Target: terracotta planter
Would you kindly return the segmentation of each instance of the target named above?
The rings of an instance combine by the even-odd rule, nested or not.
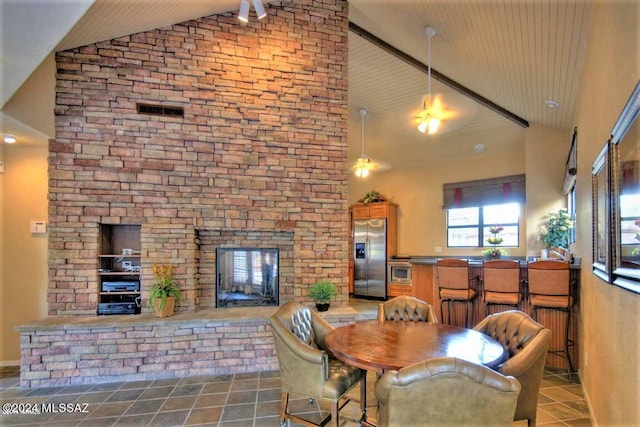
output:
[[[161,299],[154,300],[153,309],[154,313],[156,317],[168,317],[173,316],[175,308],[175,297],[167,297],[164,306],[160,310]]]

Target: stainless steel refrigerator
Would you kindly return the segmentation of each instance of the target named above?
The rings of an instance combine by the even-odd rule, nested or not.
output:
[[[386,219],[363,219],[365,220],[354,220],[354,296],[375,299],[386,299]]]

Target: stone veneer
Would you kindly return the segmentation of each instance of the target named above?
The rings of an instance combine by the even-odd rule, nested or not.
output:
[[[276,370],[279,368],[268,319],[278,307],[254,307],[249,314],[246,309],[203,310],[193,313],[181,313],[169,318],[158,319],[148,314],[134,316],[64,317],[23,325],[18,328],[21,335],[21,387],[29,388],[144,380]],[[358,315],[353,309],[343,306],[322,314],[324,318],[336,327],[355,322]]]
[[[49,274],[48,309],[50,316],[95,316],[98,299],[97,257],[99,224],[141,224],[143,308],[151,281],[153,262],[172,263],[185,300],[178,310],[189,313],[198,309],[201,267],[199,234],[242,231],[288,233],[292,236],[289,287],[281,287],[280,302],[292,299],[308,302],[307,285],[321,279],[329,279],[340,287],[336,305],[344,305],[348,299],[347,260],[347,63],[348,33],[347,2],[343,0],[299,0],[269,5],[267,18],[241,26],[234,13],[206,17],[158,29],[58,52],[55,118],[56,137],[49,145]],[[184,117],[158,116],[137,113],[137,103],[184,107]]]
[[[212,245],[202,245],[201,236],[229,236],[235,246],[244,243],[239,236],[270,236],[269,248],[284,235],[287,277],[280,289],[280,303],[292,299],[308,303],[307,288],[313,282],[328,278],[340,288],[335,307],[344,307],[348,299],[347,148],[347,83],[348,15],[346,0],[300,0],[268,4],[268,17],[241,25],[233,13],[206,17],[57,53],[55,124],[57,136],[49,144],[49,264],[48,319],[19,327],[21,338],[21,386],[30,387],[254,371],[278,368],[264,308],[198,310],[201,300],[208,298],[199,279],[212,277]],[[97,316],[99,224],[141,224],[143,314],[135,316]],[[154,263],[171,263],[184,296],[178,314],[169,320],[154,319],[145,304]],[[185,117],[138,114],[137,103],[182,107]]]

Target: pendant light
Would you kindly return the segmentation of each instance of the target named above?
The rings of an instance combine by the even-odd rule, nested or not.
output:
[[[425,133],[432,134],[436,133],[441,122],[442,117],[441,113],[442,109],[439,100],[432,98],[431,89],[431,38],[437,33],[433,27],[428,26],[426,29],[426,34],[428,38],[428,55],[427,59],[428,77],[428,95],[423,98],[423,110],[415,117],[419,120],[418,129],[421,133]]]
[[[355,174],[357,177],[364,178],[368,176],[370,169],[372,165],[372,160],[365,153],[364,146],[365,142],[364,125],[364,118],[367,113],[367,109],[360,109],[361,123],[361,154],[359,158],[358,158],[354,167]]]

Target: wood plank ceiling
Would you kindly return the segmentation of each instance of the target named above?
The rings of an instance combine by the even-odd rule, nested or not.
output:
[[[427,64],[427,24],[437,29],[432,41],[431,65],[434,69],[532,124],[540,124],[566,132],[568,141],[571,136],[573,109],[585,51],[592,0],[559,0],[549,1],[527,0],[349,0],[349,18],[351,22],[422,63]],[[365,140],[367,155],[390,163],[393,168],[419,167],[471,154],[476,143],[484,143],[488,150],[523,150],[523,130],[521,126],[432,79],[432,92],[441,94],[445,107],[455,112],[457,117],[444,123],[438,136],[425,136],[417,131],[415,116],[427,91],[427,75],[350,31],[349,40],[349,161],[359,157],[361,141],[360,108],[367,108]],[[167,2],[159,0],[139,0],[128,2],[98,0],[58,44],[59,50],[159,27],[210,14],[227,11],[236,14],[239,1],[223,0],[216,2],[190,0]],[[44,88],[41,92],[50,98],[35,102],[52,102],[52,88]],[[544,104],[549,98],[557,101],[560,107],[552,109]],[[274,7],[286,7],[287,1],[271,2]],[[27,122],[35,118],[16,117]]]

